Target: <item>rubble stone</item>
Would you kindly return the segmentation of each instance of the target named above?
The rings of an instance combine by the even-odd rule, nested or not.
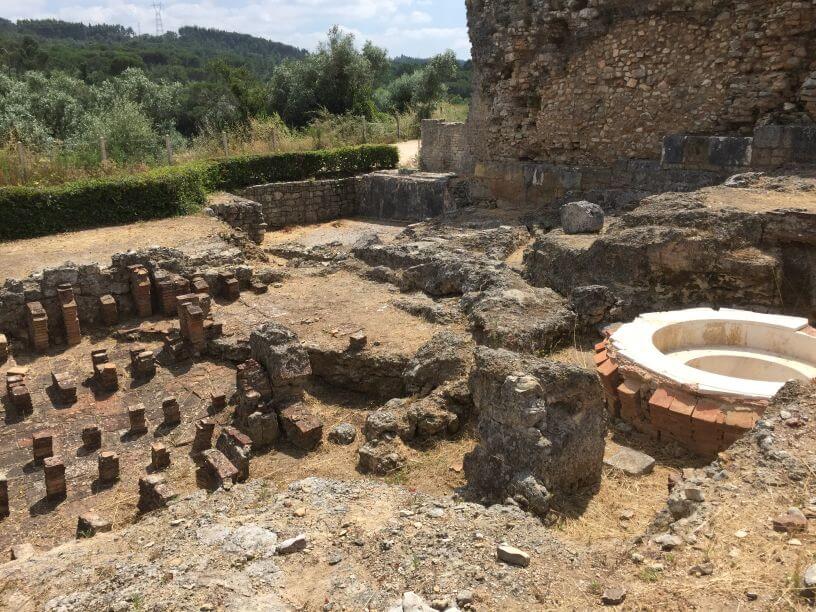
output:
[[[113,529],[111,522],[102,518],[97,514],[93,512],[88,512],[79,516],[77,525],[76,536],[78,539],[83,538],[88,538],[93,537],[99,533],[109,532]]]
[[[596,204],[584,201],[566,203],[561,209],[561,221],[564,232],[568,234],[598,233],[603,229],[605,216],[602,208]]]
[[[319,418],[309,411],[307,407],[300,402],[286,407],[280,411],[280,420],[284,434],[291,443],[304,450],[313,450],[322,442],[323,425]]]

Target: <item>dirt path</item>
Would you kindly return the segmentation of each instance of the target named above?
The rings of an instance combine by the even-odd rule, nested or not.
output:
[[[418,157],[420,145],[420,140],[412,140],[398,143],[396,145],[399,151],[400,162],[400,166],[405,167],[418,167]]]
[[[113,254],[160,244],[164,247],[198,249],[219,241],[218,233],[227,229],[226,225],[215,219],[202,215],[194,215],[118,226],[107,227],[29,239],[0,243],[0,283],[8,278],[22,278],[34,272],[70,261],[79,264],[97,263],[108,265]]]

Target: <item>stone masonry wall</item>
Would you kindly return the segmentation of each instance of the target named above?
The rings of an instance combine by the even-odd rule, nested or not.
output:
[[[461,175],[468,175],[473,173],[473,160],[468,147],[465,123],[427,119],[421,122],[421,146],[419,163],[420,169],[425,172],[446,173],[453,173]]]
[[[468,124],[468,140],[476,161],[475,175],[483,173],[486,164],[499,161],[533,161],[577,165],[609,165],[624,159],[660,160],[663,138],[670,134],[751,136],[757,123],[809,123],[816,117],[816,2],[808,0],[466,0],[475,71],[474,94]]]
[[[294,225],[321,222],[354,215],[357,211],[356,185],[359,178],[350,178],[265,184],[251,187],[243,191],[242,195],[261,204],[264,217],[269,229],[280,228]]]
[[[232,227],[244,231],[252,241],[258,244],[262,243],[267,227],[263,212],[262,205],[257,202],[229,194],[223,197],[217,198],[210,202],[208,208],[212,215],[218,217]]]

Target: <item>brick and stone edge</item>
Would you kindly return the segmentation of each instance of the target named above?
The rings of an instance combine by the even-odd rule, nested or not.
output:
[[[657,381],[642,375],[636,368],[625,365],[606,339],[595,346],[594,362],[604,392],[607,409],[611,416],[618,418],[630,424],[638,431],[658,441],[674,441],[698,455],[710,458],[725,450],[753,428],[764,412],[768,403],[762,402],[742,405],[698,394],[694,390],[672,385],[666,381]]]

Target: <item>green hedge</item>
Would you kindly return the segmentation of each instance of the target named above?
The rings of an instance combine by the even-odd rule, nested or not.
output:
[[[348,175],[380,169],[395,168],[398,162],[398,153],[395,147],[366,145],[335,150],[238,157],[156,170],[132,176],[82,181],[47,188],[11,187],[0,188],[0,241],[27,238],[75,230],[176,216],[194,211],[204,203],[209,191],[235,189],[261,183],[300,180],[316,177]]]

